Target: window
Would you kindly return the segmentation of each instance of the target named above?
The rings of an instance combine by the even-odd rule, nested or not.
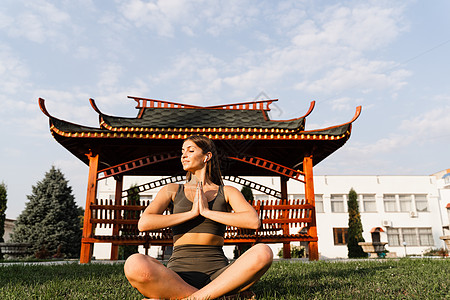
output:
[[[299,199],[302,200],[300,199],[305,199],[305,195],[303,194],[291,194],[290,197],[290,199],[297,199],[295,200]]]
[[[399,230],[396,228],[388,228],[387,231],[388,245],[391,246],[400,246],[400,239]]]
[[[317,195],[316,193],[315,198],[315,202],[316,212],[318,213],[322,213],[324,212],[323,199],[323,195]]]
[[[331,208],[332,212],[336,213],[340,213],[345,212],[344,205],[344,195],[333,195],[332,193],[331,198]]]
[[[362,195],[363,207],[363,211],[366,212],[376,212],[376,206],[375,195],[373,194],[364,194],[366,195]]]
[[[270,196],[266,194],[254,194],[254,200],[266,200],[270,199]]]
[[[150,201],[150,203],[153,199],[153,195],[140,195],[140,200],[145,201],[143,202]]]
[[[431,228],[387,228],[388,246],[403,246],[403,242],[406,242],[406,246],[434,246],[434,241]]]
[[[401,212],[408,212],[412,211],[412,199],[411,195],[399,195],[399,199],[400,209]]]
[[[432,233],[431,228],[419,228],[419,235],[420,245],[423,246],[433,246],[434,244],[433,236]]]
[[[335,245],[346,245],[348,240],[348,228],[333,228],[334,244]]]
[[[406,242],[406,245],[409,246],[418,246],[418,237],[415,228],[402,228],[402,237],[404,242]]]
[[[386,194],[383,196],[384,206],[385,212],[395,212],[397,211],[397,207],[395,195],[391,194]]]
[[[427,195],[423,194],[418,194],[420,195],[414,195],[416,210],[419,212],[424,212],[428,211],[428,208]]]

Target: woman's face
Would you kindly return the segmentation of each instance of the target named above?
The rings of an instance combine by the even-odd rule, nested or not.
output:
[[[204,161],[207,155],[203,153],[202,149],[196,145],[192,140],[186,140],[183,144],[182,149],[181,162],[185,171],[190,171],[192,172],[202,168],[206,165]]]

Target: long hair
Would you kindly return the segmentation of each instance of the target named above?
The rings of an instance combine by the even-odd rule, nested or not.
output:
[[[207,164],[206,169],[206,180],[209,180],[215,184],[219,185],[223,185],[222,175],[221,174],[219,160],[216,148],[214,142],[206,136],[197,135],[188,136],[184,141],[190,140],[196,144],[202,150],[203,154],[208,154],[206,153],[211,152],[212,156],[206,163]],[[187,181],[190,181],[192,176],[191,172],[188,171],[186,177]]]

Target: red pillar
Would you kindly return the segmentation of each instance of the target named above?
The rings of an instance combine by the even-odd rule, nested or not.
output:
[[[122,205],[122,201],[123,181],[123,176],[118,176],[114,179],[116,180],[115,195],[115,205]],[[119,250],[119,246],[114,244],[112,244],[111,251],[110,260],[118,260]],[[118,224],[114,224],[113,226],[113,230],[112,235],[119,235],[120,233],[120,225]],[[121,218],[120,211],[115,209],[114,214],[114,218],[117,220]]]
[[[91,212],[90,205],[94,203],[96,199],[97,185],[97,176],[99,156],[91,153],[88,155],[89,161],[89,172],[87,192],[85,211],[84,216],[83,229],[81,249],[80,258],[80,263],[82,264],[90,262],[92,255],[93,247],[93,243],[84,241],[86,239],[92,237],[93,233],[93,227],[91,221]]]
[[[287,185],[288,178],[284,176],[280,176],[280,180],[281,198],[283,203],[286,203],[287,201],[288,196]],[[291,258],[290,248],[290,244],[289,242],[285,242],[284,244],[283,242],[283,258]],[[289,235],[289,224],[282,224],[282,228],[284,236],[285,235]],[[285,211],[283,213],[283,218],[287,218],[288,217],[287,213],[289,212]]]
[[[312,221],[308,229],[309,236],[313,237],[317,237],[316,217],[315,204],[314,186],[313,177],[313,159],[312,155],[310,156],[305,156],[303,163],[303,170],[305,174],[305,198],[308,203],[313,205],[313,209],[311,211],[311,215]],[[309,251],[309,260],[319,260],[318,247],[318,242],[314,241],[308,243]]]

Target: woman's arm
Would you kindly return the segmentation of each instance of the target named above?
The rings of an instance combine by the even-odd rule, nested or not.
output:
[[[194,204],[191,211],[175,214],[163,215],[163,213],[168,207],[170,203],[174,198],[178,188],[178,184],[170,184],[163,187],[157,194],[155,198],[143,212],[138,223],[138,227],[139,231],[143,231],[154,230],[174,226],[194,218],[199,215],[199,211],[198,204]]]
[[[257,212],[247,201],[242,194],[236,188],[229,186],[224,186],[225,199],[230,205],[234,212],[234,213],[209,210],[207,201],[201,190],[197,194],[196,198],[199,198],[199,210],[201,215],[212,220],[226,225],[239,227],[242,228],[257,229],[260,225],[260,221]]]

